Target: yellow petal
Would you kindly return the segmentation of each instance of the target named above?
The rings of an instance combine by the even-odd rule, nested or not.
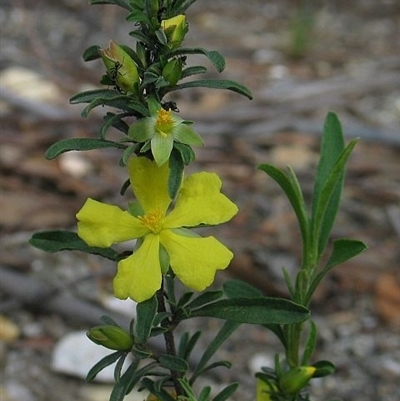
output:
[[[152,297],[161,286],[161,270],[159,258],[159,239],[158,235],[148,234],[141,245],[132,255],[118,263],[118,271],[113,281],[114,294],[118,298],[123,299],[130,298],[137,302],[142,302]]]
[[[90,246],[104,247],[108,247],[115,243],[122,242],[141,237],[149,232],[148,228],[144,227],[140,221],[127,212],[114,205],[110,205],[88,198],[85,203],[76,216],[78,220],[78,236],[82,239]]]
[[[178,199],[174,208],[169,215],[165,218],[164,227],[171,228],[176,228],[184,226],[192,227],[203,223],[211,225],[219,224],[230,220],[238,211],[238,207],[220,192],[222,182],[216,173],[199,172],[188,176],[184,181],[179,193]]]
[[[169,170],[168,163],[166,163],[159,168],[155,162],[145,157],[132,157],[129,162],[129,171],[130,179],[133,191],[136,197],[143,209],[145,213],[151,212],[159,209],[164,215],[171,201],[169,196],[167,187],[168,183]]]
[[[167,251],[170,257],[170,264],[172,269],[185,286],[197,291],[202,291],[214,281],[216,271],[225,269],[233,258],[233,253],[221,243],[213,237],[199,238],[182,236],[175,233],[170,230],[163,230],[160,235],[160,241]]]

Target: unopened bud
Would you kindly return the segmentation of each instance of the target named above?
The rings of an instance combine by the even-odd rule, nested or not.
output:
[[[126,51],[122,47],[111,41],[108,49],[101,50],[101,57],[107,69],[107,74],[112,81],[122,90],[127,93],[138,93],[139,81],[139,74],[135,63]]]
[[[179,80],[181,76],[182,72],[182,61],[178,58],[173,58],[165,65],[162,71],[162,74],[163,78],[169,82],[171,86],[174,86]]]
[[[257,378],[256,385],[256,401],[270,401],[272,400],[271,395],[271,393],[277,390],[277,388],[275,384],[272,380],[267,379],[266,381],[260,378]]]
[[[91,328],[87,334],[89,339],[95,343],[103,346],[109,349],[123,351],[129,351],[133,347],[134,341],[131,335],[121,328],[117,326],[107,325],[102,326],[98,326]]]
[[[161,27],[165,34],[167,38],[169,47],[172,49],[178,48],[181,44],[185,36],[188,31],[188,24],[186,20],[186,16],[182,14],[166,20],[161,21]]]
[[[307,385],[316,370],[316,368],[312,366],[301,366],[296,368],[293,368],[286,372],[280,377],[278,382],[279,388],[283,393],[290,394],[295,394],[299,392],[303,388]]]

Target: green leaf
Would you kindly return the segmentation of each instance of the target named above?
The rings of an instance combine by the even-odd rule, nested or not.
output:
[[[113,98],[119,94],[117,91],[109,89],[94,89],[96,90],[91,90],[78,93],[73,96],[69,99],[70,104],[89,103],[98,98],[102,98],[105,99],[109,98]]]
[[[291,301],[277,298],[266,298],[239,298],[219,300],[211,304],[208,304],[199,309],[191,311],[191,317],[213,317],[226,320],[230,320],[239,323],[262,324],[290,324],[303,322],[309,317],[309,313],[308,309]]]
[[[128,0],[89,0],[89,4],[92,5],[105,5],[103,4],[117,5],[127,10],[131,11],[132,9],[131,5],[130,5]]]
[[[69,139],[65,139],[61,140],[50,146],[46,152],[45,156],[48,160],[52,160],[61,154],[70,151],[85,151],[97,149],[114,148],[125,149],[126,146],[117,142],[100,139],[84,138],[73,138]]]
[[[243,85],[237,83],[237,82],[230,80],[211,80],[206,79],[202,80],[196,80],[183,83],[170,88],[168,88],[167,92],[189,88],[202,87],[214,89],[223,89],[230,90],[237,93],[247,97],[247,98],[252,99],[252,95],[250,91]]]
[[[333,112],[327,114],[324,125],[324,132],[322,138],[320,152],[320,158],[316,174],[313,195],[312,215],[315,216],[322,197],[322,192],[335,164],[345,148],[344,138],[341,125],[339,119]],[[344,168],[338,172],[337,182],[333,190],[327,207],[327,211],[321,224],[320,234],[318,246],[318,255],[321,255],[326,246],[339,206],[344,179]]]
[[[87,253],[101,256],[114,261],[118,260],[118,253],[112,248],[89,247],[75,232],[69,231],[56,230],[54,231],[45,231],[34,233],[29,242],[33,246],[47,252],[52,253],[64,250],[78,250]]]
[[[198,401],[209,401],[209,399],[211,392],[211,387],[209,386],[205,386],[201,391],[198,398]]]
[[[323,270],[321,271],[313,278],[306,297],[306,303],[310,302],[312,296],[317,287],[323,278],[332,268],[341,263],[345,262],[350,259],[356,256],[368,248],[363,242],[357,240],[345,239],[338,239],[333,242],[333,249],[331,254]]]
[[[100,53],[101,49],[100,46],[97,45],[93,45],[89,47],[83,52],[82,57],[85,62],[92,61],[101,58],[101,54]]]
[[[192,336],[187,332],[186,332],[181,336],[178,349],[178,356],[184,359],[184,360],[188,360],[189,357],[194,348],[197,343],[198,340],[201,335],[201,331],[196,331]]]
[[[150,336],[151,332],[157,312],[158,303],[155,294],[153,297],[145,301],[138,304],[136,310],[137,315],[136,324],[136,341],[142,344],[146,343]]]
[[[315,241],[318,241],[317,256],[319,258],[325,248],[333,224],[336,216],[339,204],[342,184],[344,175],[345,165],[351,153],[358,141],[359,140],[355,139],[349,143],[349,144],[340,155],[331,169],[328,176],[325,180],[322,187],[317,196],[316,201],[316,205],[313,207],[313,211],[311,223],[312,227],[312,235]]]
[[[190,66],[192,67],[185,68],[182,72],[180,80],[186,78],[190,76],[201,74],[207,72],[207,68],[203,66]]]
[[[129,36],[131,36],[138,40],[138,41],[142,42],[147,45],[151,48],[153,47],[153,43],[152,42],[147,35],[143,34],[141,31],[137,30],[129,32]]]
[[[158,400],[163,401],[176,401],[176,398],[173,398],[166,390],[162,388],[158,385],[160,383],[153,382],[155,381],[151,379],[146,377],[141,380],[141,384],[154,395],[156,396]],[[109,400],[112,401],[114,400]]]
[[[135,143],[130,145],[124,150],[122,157],[120,161],[120,163],[122,166],[126,166],[128,163],[129,158],[132,156],[139,146],[139,144]],[[130,185],[130,182],[129,183]]]
[[[184,164],[180,152],[173,148],[170,155],[169,160],[169,166],[170,170],[168,180],[168,192],[171,199],[175,199],[176,196],[181,186],[183,177],[184,168]]]
[[[225,401],[236,391],[239,386],[239,383],[233,383],[229,385],[216,395],[213,399],[213,401]]]
[[[174,16],[179,14],[183,14],[196,0],[178,0],[174,2],[173,3],[171,15],[172,16]]]
[[[150,24],[150,21],[147,15],[142,11],[138,10],[135,10],[131,12],[126,16],[126,20],[132,22],[143,22],[147,24]]]
[[[223,290],[228,298],[263,298],[264,296],[262,292],[258,289],[247,283],[240,280],[229,280],[223,284]]]
[[[368,248],[363,242],[358,240],[346,239],[336,239],[333,244],[333,249],[328,261],[324,269],[325,271],[329,271],[331,269],[335,266],[348,260],[356,256]]]
[[[241,324],[231,321],[226,321],[221,328],[218,333],[214,338],[209,344],[207,348],[203,354],[190,379],[190,384],[193,384],[197,377],[202,374],[203,371],[208,368],[206,366],[208,362],[220,347],[239,326]]]
[[[89,382],[93,380],[97,375],[100,372],[105,368],[111,365],[116,362],[119,358],[125,354],[125,352],[123,351],[118,351],[104,357],[90,369],[86,377],[86,381]]]
[[[223,284],[223,289],[225,293],[228,298],[263,298],[264,296],[260,290],[247,283],[243,282],[239,280],[229,280]],[[280,340],[283,345],[287,343],[281,326],[277,324],[265,324],[263,326],[274,333]]]
[[[222,72],[225,68],[226,65],[224,57],[217,51],[209,51],[203,48],[198,47],[196,48],[178,48],[170,52],[166,55],[168,59],[169,58],[179,55],[194,54],[201,54],[207,57],[216,69],[218,72]]]
[[[167,354],[163,354],[158,357],[159,364],[163,367],[172,371],[181,372],[183,373],[187,371],[189,367],[187,361],[179,357],[172,355]]]
[[[205,305],[213,302],[219,299],[223,296],[223,292],[221,291],[206,291],[208,292],[204,292],[197,297],[189,303],[186,307],[189,309],[195,309],[201,307]]]
[[[125,362],[126,358],[128,355],[128,353],[124,353],[119,360],[118,360],[114,369],[114,379],[116,382],[120,380],[121,376],[122,369]]]
[[[109,401],[123,401],[125,396],[129,391],[129,389],[133,380],[137,379],[135,373],[139,365],[139,361],[135,359],[120,378],[119,382],[116,382],[111,393]]]
[[[144,117],[148,115],[147,109],[138,101],[132,99],[125,95],[116,95],[113,97],[104,97],[106,98],[99,97],[93,100],[82,110],[81,115],[82,117],[87,118],[91,110],[99,106],[107,106],[123,110],[130,112],[137,117]]]
[[[317,362],[312,365],[316,368],[316,370],[313,376],[313,378],[324,377],[330,375],[334,373],[336,369],[334,364],[332,362],[324,360],[322,360]]]
[[[115,320],[110,317],[106,315],[102,315],[99,320],[105,325],[120,327],[120,326]]]
[[[290,170],[291,178],[288,177],[283,171],[276,167],[268,164],[260,164],[256,168],[268,174],[282,189],[285,193],[296,214],[299,224],[303,242],[307,242],[308,235],[309,229],[309,220],[306,209],[303,195],[299,189],[299,186],[295,184],[298,180],[294,178],[294,172]]]
[[[195,160],[195,155],[193,149],[188,145],[182,143],[174,142],[174,146],[173,151],[176,150],[180,153],[182,160],[185,165],[188,165]]]
[[[118,114],[114,114],[114,113],[109,112],[103,117],[104,119],[105,123],[101,126],[99,135],[101,139],[105,139],[105,138],[107,131],[111,126],[117,129],[127,135],[128,134],[129,126],[122,119],[122,118],[127,116],[127,113]]]
[[[305,366],[309,365],[309,362],[315,350],[317,342],[317,327],[316,323],[312,320],[310,318],[309,323],[309,330],[307,339],[305,343],[305,346],[301,362],[301,365]]]

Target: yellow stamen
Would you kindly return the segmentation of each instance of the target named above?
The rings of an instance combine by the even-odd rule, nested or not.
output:
[[[173,123],[172,114],[171,110],[167,111],[163,109],[160,109],[157,113],[156,128],[159,133],[163,136],[166,137],[169,133],[173,127]]]
[[[141,216],[137,217],[141,220],[142,224],[155,234],[159,234],[161,232],[162,228],[162,223],[163,215],[161,211],[159,210],[155,210],[157,211],[146,213],[148,214]]]

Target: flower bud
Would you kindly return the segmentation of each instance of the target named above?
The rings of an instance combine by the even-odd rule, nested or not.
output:
[[[133,347],[134,341],[132,337],[126,331],[121,328],[117,326],[107,325],[93,327],[87,334],[88,338],[95,343],[103,346],[109,349],[123,351],[128,351]]]
[[[278,382],[279,388],[283,393],[290,394],[295,394],[299,392],[303,388],[307,385],[316,370],[316,368],[312,366],[301,366],[299,367],[293,368],[286,372],[279,378]]]
[[[182,61],[178,58],[173,58],[165,65],[162,71],[162,74],[163,78],[169,82],[171,86],[174,86],[179,80],[181,76],[182,72]]]
[[[139,76],[135,62],[123,48],[112,41],[111,41],[108,49],[101,50],[101,57],[107,69],[107,74],[112,81],[122,90],[127,93],[138,93],[139,81]]]
[[[188,24],[186,20],[186,16],[182,14],[166,20],[161,21],[161,27],[165,34],[167,38],[169,47],[172,49],[178,48],[181,44],[185,36],[188,31]]]
[[[270,380],[266,381],[261,379],[262,378],[257,378],[256,385],[256,401],[270,401],[272,400],[271,396],[271,392],[277,389],[275,383]]]

